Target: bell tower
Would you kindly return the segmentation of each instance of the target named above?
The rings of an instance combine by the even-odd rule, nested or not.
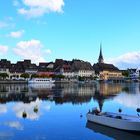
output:
[[[100,44],[100,51],[98,61],[98,63],[104,63],[104,61],[102,53],[102,44]]]

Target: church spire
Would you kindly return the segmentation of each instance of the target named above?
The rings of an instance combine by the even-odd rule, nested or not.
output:
[[[104,61],[102,53],[102,44],[100,44],[100,52],[98,60],[98,63],[104,63]]]

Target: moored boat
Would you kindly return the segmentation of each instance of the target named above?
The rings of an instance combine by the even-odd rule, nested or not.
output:
[[[93,112],[88,112],[87,115],[87,119],[88,121],[96,123],[107,126],[114,128],[115,128],[128,131],[134,131],[139,132],[140,130],[140,117],[138,116],[124,115],[126,114],[116,113],[107,112],[97,113],[96,111],[96,114],[94,110]]]
[[[34,78],[28,81],[29,84],[51,84],[55,82],[56,81],[51,79],[53,78]]]

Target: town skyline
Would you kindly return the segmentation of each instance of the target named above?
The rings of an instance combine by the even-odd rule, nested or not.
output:
[[[2,4],[0,6],[0,52],[0,59],[7,59],[14,63],[21,60],[28,59],[35,63],[42,62],[48,62],[53,61],[58,58],[66,60],[78,59],[90,62],[92,64],[96,63],[99,55],[100,43],[102,44],[103,54],[106,63],[111,63],[120,68],[120,69],[129,68],[135,68],[140,67],[140,53],[139,48],[140,44],[139,39],[140,35],[139,34],[140,29],[139,24],[140,24],[139,15],[140,11],[139,6],[140,2],[137,0],[133,1],[131,0],[117,1],[115,2],[111,0],[107,1],[101,0],[90,0],[87,2],[79,0],[75,1],[63,0],[45,0],[41,1],[33,0],[35,1],[29,0],[6,0],[8,1],[1,0]]]

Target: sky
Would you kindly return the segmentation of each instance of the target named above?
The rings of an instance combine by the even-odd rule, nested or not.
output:
[[[120,69],[133,68],[139,68],[140,66],[140,0],[0,0],[0,59],[7,59],[14,63],[21,60],[26,59],[31,59],[33,63],[46,62],[55,61],[57,58],[66,60],[79,59],[90,62],[92,64],[97,62],[99,54],[100,44],[102,44],[102,48],[104,60],[107,63],[111,63],[120,68]]]

